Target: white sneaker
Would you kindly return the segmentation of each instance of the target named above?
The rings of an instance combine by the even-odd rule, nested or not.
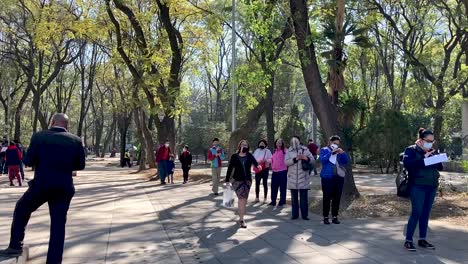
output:
[[[267,203],[267,199],[266,198],[263,200],[263,204],[266,204]]]

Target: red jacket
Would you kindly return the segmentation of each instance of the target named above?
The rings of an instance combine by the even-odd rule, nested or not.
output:
[[[159,162],[165,160],[169,160],[169,157],[171,152],[170,147],[165,147],[165,145],[161,145],[157,151],[156,154],[156,162]]]
[[[309,145],[307,146],[309,150],[312,154],[314,156],[316,156],[318,152],[319,147],[318,146],[318,145],[314,143],[309,143],[311,144],[307,144]]]

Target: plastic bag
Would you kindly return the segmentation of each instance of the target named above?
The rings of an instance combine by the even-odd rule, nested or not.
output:
[[[228,208],[232,208],[234,205],[235,199],[235,195],[234,191],[230,185],[228,185],[224,188],[223,195],[223,206]]]

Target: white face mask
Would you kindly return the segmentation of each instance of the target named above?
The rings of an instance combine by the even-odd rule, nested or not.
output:
[[[294,138],[291,140],[291,144],[292,148],[296,149],[298,148],[300,143],[298,139]]]
[[[433,147],[433,143],[431,142],[424,142],[423,144],[424,148],[429,149],[431,149]]]
[[[338,145],[336,144],[331,144],[330,147],[334,150],[338,148]]]
[[[169,144],[167,143],[164,145],[167,147],[169,147]]]

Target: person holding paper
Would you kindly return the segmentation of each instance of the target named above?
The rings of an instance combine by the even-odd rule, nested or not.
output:
[[[408,173],[412,211],[407,225],[406,238],[404,246],[408,251],[416,251],[413,241],[413,235],[419,222],[419,237],[418,246],[422,248],[431,249],[435,249],[434,245],[430,244],[426,239],[429,219],[432,207],[436,194],[439,182],[440,171],[443,169],[442,163],[438,163],[426,166],[425,159],[433,156],[436,150],[433,148],[434,140],[434,136],[432,131],[421,128],[419,131],[419,137],[415,144],[406,148],[403,159],[404,167],[407,169]]]
[[[339,147],[341,138],[336,135],[329,138],[329,146],[320,149],[320,160],[322,164],[321,176],[321,180],[323,196],[323,223],[329,225],[330,223],[329,219],[330,205],[331,203],[332,223],[339,224],[338,215],[344,182],[345,171],[344,167],[349,163],[349,158],[345,151]]]

